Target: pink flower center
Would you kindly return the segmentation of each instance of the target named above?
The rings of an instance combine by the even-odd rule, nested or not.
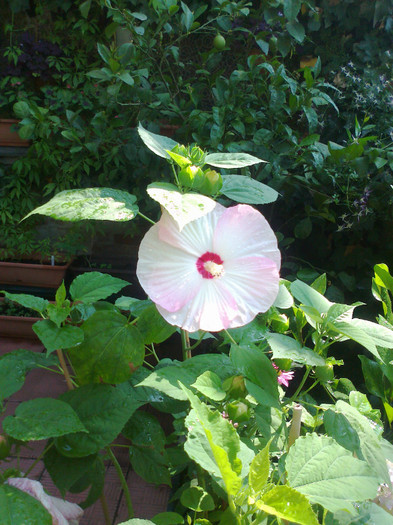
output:
[[[224,271],[223,262],[219,255],[211,252],[206,252],[201,256],[199,257],[196,263],[197,268],[202,277],[206,279],[211,279],[216,278],[222,276]]]

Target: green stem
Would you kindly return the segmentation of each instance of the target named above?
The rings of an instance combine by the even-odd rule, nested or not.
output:
[[[230,340],[233,344],[237,345],[236,341],[233,338],[229,332],[225,329],[224,330],[224,331]]]
[[[174,166],[174,164],[172,160],[171,165],[174,175],[176,183],[180,190],[181,190],[181,186],[179,182],[176,170]]]
[[[156,223],[151,219],[149,218],[139,211],[138,210],[138,215],[140,216],[146,220],[150,223],[154,225]]]
[[[206,333],[205,331],[201,333],[203,334],[201,335],[200,335],[199,339],[192,345],[189,347],[189,350],[193,350],[194,349],[198,346],[199,346],[199,345],[203,339]]]
[[[46,453],[54,444],[53,440],[43,451],[37,458],[33,463],[27,470],[24,474],[23,477],[27,477],[30,472],[32,471],[36,464],[40,462],[42,458]]]
[[[103,491],[100,496],[100,501],[102,509],[104,515],[105,525],[111,525],[112,521],[111,520],[107,503],[104,493]]]
[[[306,371],[296,391],[291,397],[285,404],[288,404],[295,400],[296,400],[304,385],[311,371],[311,367],[307,365],[306,370]]]
[[[188,331],[181,329],[181,339],[182,345],[183,359],[184,361],[191,358],[192,357],[190,343]]]
[[[129,491],[128,486],[120,465],[110,447],[105,447],[106,452],[107,451],[110,458],[117,472],[123,491],[128,511],[128,518],[134,518],[134,512],[130,494]]]

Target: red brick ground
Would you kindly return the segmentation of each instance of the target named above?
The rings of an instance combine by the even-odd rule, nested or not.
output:
[[[148,519],[160,512],[165,512],[169,496],[169,487],[163,485],[159,486],[147,483],[131,470],[126,453],[117,453],[118,460],[126,477],[132,500],[136,517]],[[18,392],[14,394],[8,404],[5,412],[0,419],[0,432],[1,430],[1,421],[7,414],[13,414],[17,405],[24,400],[40,397],[55,397],[68,389],[62,376],[38,370],[34,370],[28,374],[24,387]],[[112,525],[116,525],[128,519],[127,510],[118,477],[113,466],[108,464],[106,472],[105,496],[111,518]],[[42,344],[24,339],[6,339],[0,337],[0,355],[19,348],[38,351],[43,351]],[[40,481],[49,494],[56,496],[60,496],[42,462],[38,461],[32,470],[29,477]],[[36,460],[43,448],[43,443],[37,442],[31,447],[22,447],[19,462],[19,468],[25,472]],[[100,501],[86,509],[80,525],[105,525]],[[66,499],[74,502],[83,501],[84,495],[67,494]],[[17,463],[15,458],[7,467]]]

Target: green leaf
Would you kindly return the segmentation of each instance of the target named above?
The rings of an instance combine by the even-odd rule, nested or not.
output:
[[[216,401],[221,401],[226,397],[226,393],[223,389],[221,380],[218,375],[208,370],[201,374],[197,379],[191,386],[193,387],[209,399]]]
[[[291,295],[286,286],[282,283],[280,283],[279,288],[278,294],[273,305],[275,307],[281,309],[287,309],[292,307],[294,303],[292,295]]]
[[[90,469],[91,469],[97,458],[96,454],[79,458],[74,458],[66,457],[60,454],[55,447],[52,447],[45,453],[44,460],[45,467],[49,473],[52,480],[60,491],[63,498],[64,498],[67,491]]]
[[[251,462],[249,476],[249,484],[252,490],[257,493],[261,493],[265,487],[267,483],[269,475],[270,465],[269,456],[269,452],[270,442],[268,445],[258,452],[258,453]]]
[[[191,486],[184,490],[181,495],[180,500],[181,504],[185,507],[189,509],[193,510],[197,512],[208,511],[214,510],[215,506],[213,499],[202,487],[196,486]]]
[[[295,362],[306,365],[313,366],[321,366],[325,365],[325,360],[320,356],[310,349],[301,345],[300,343],[291,337],[282,334],[270,333],[265,336],[273,352],[273,359],[290,359]]]
[[[3,525],[52,525],[52,517],[40,502],[30,495],[8,484],[4,484],[0,486],[0,523]]]
[[[284,0],[284,15],[289,21],[294,20],[297,16],[300,10],[301,6],[301,0]]]
[[[371,425],[370,420],[359,412],[356,408],[341,400],[336,403],[336,412],[343,414],[357,434],[359,439],[360,447],[360,451],[359,458],[364,459],[368,464],[372,470],[375,477],[381,482],[390,483],[389,474],[387,468],[385,456],[383,450],[381,437],[375,431]]]
[[[152,524],[159,525],[183,525],[184,523],[184,518],[180,514],[173,512],[164,512],[156,515],[152,518],[153,520]]]
[[[303,525],[318,525],[319,522],[307,498],[292,488],[287,486],[277,486],[262,495],[262,499],[257,501],[256,505],[260,510],[292,523]]]
[[[265,161],[249,154],[239,152],[241,153],[210,153],[206,155],[205,163],[215,167],[224,168],[240,168],[257,164]]]
[[[374,270],[376,277],[376,283],[380,286],[382,286],[386,288],[393,294],[393,278],[390,274],[389,272],[389,268],[384,264],[378,264],[374,266]]]
[[[295,237],[301,239],[306,239],[311,234],[312,228],[312,223],[309,217],[307,217],[297,222],[297,223],[294,230]]]
[[[335,322],[327,324],[327,327],[331,330],[343,335],[357,342],[361,345],[368,349],[372,354],[379,358],[380,358],[378,351],[374,343],[373,338],[369,336],[366,332],[359,327],[348,321],[335,321]]]
[[[49,303],[46,299],[26,294],[15,294],[7,292],[2,290],[0,293],[4,294],[6,298],[21,305],[26,308],[34,310],[42,314],[46,309]]]
[[[358,328],[359,328],[365,332],[372,338],[375,345],[380,347],[392,349],[393,347],[393,331],[377,323],[376,323],[361,319],[355,318],[349,321],[351,325],[353,325]]]
[[[138,207],[135,203],[137,198],[125,191],[117,190],[109,188],[89,188],[80,190],[66,190],[57,194],[49,201],[45,204],[37,208],[28,214],[25,219],[34,214],[41,214],[56,219],[65,221],[98,220],[105,220],[125,222],[132,219],[138,214]]]
[[[223,480],[227,494],[233,496],[237,494],[241,486],[241,462],[236,455],[240,450],[240,440],[234,427],[216,410],[211,410],[205,405],[190,391],[183,384],[182,387],[188,398],[193,409],[190,413],[186,421],[190,421],[192,411],[201,426],[206,437],[216,469],[213,465],[213,474],[217,475]],[[192,441],[195,437],[192,432],[193,427],[198,423],[194,420],[194,425],[186,424],[189,431],[188,438],[184,446],[185,450],[190,457],[204,468],[206,468],[201,462],[202,458],[199,457],[192,445]]]
[[[97,49],[99,54],[104,62],[108,64],[111,58],[111,54],[109,49],[103,44],[99,43],[97,43]]]
[[[168,150],[167,153],[182,169],[192,164],[192,162],[190,159],[172,151]]]
[[[56,399],[48,398],[37,398],[32,400],[23,402],[17,406],[14,416],[9,416],[5,418],[3,425],[5,432],[12,437],[21,441],[40,440],[56,437],[75,432],[88,432],[75,412],[67,403]]]
[[[177,142],[165,136],[162,136],[151,132],[143,128],[143,127],[139,122],[138,128],[138,132],[142,140],[147,147],[158,156],[169,159],[170,157],[167,152],[167,150],[173,150],[178,144]]]
[[[161,452],[157,450],[148,448],[144,446],[136,446],[132,445],[130,448],[130,462],[133,469],[136,473],[149,483],[160,484],[165,484],[171,486],[171,475],[168,466],[168,462],[165,451]]]
[[[305,283],[301,281],[297,280],[291,284],[291,291],[294,297],[304,305],[313,307],[320,313],[327,313],[332,303],[321,294]]]
[[[70,348],[82,342],[84,337],[82,329],[78,327],[70,325],[59,327],[51,320],[42,320],[35,323],[32,328],[39,338],[47,350],[48,354],[56,350]]]
[[[61,395],[60,399],[72,407],[87,430],[88,434],[78,432],[64,436],[55,439],[55,445],[60,454],[69,457],[82,457],[94,454],[109,444],[118,436],[134,409],[134,402],[122,391],[110,385],[96,384],[89,384],[69,391]]]
[[[146,345],[153,343],[158,344],[166,340],[176,331],[176,327],[168,323],[161,315],[154,304],[152,304],[145,308],[139,316],[137,323],[137,327]]]
[[[176,186],[168,183],[154,183],[147,186],[147,191],[149,196],[165,208],[178,225],[180,232],[186,224],[207,214],[213,210],[216,204],[215,201],[206,196],[194,193],[181,194],[178,190]]]
[[[129,284],[128,282],[110,275],[97,272],[87,272],[76,277],[70,285],[70,295],[74,301],[81,301],[85,303],[93,303],[97,301],[105,299],[115,293],[117,293],[123,288]]]
[[[133,78],[127,71],[124,71],[120,73],[119,72],[118,76],[123,82],[130,86],[133,86],[135,82]]]
[[[289,485],[309,498],[312,503],[318,503],[331,512],[342,510],[353,511],[352,503],[372,499],[376,496],[378,485],[378,480],[371,469],[365,462],[353,457],[351,452],[338,445],[332,438],[315,434],[309,434],[297,439],[290,449],[286,459],[286,466]]]
[[[289,33],[297,42],[302,43],[305,37],[305,29],[303,25],[299,22],[296,20],[292,20],[286,24],[286,28]]]
[[[261,349],[254,346],[240,346],[232,344],[230,352],[230,358],[237,370],[254,384],[258,387],[254,389],[250,381],[246,383],[247,388],[251,395],[258,395],[258,390],[261,391],[262,396],[258,396],[258,401],[279,408],[277,375],[270,360],[266,356]]]
[[[382,370],[380,366],[376,361],[368,359],[365,355],[360,355],[358,356],[361,361],[362,370],[366,385],[367,389],[370,393],[383,399],[384,399],[385,395],[384,388],[384,375]]]
[[[232,365],[228,357],[222,354],[202,354],[204,355],[195,356],[183,362],[174,361],[170,366],[164,366],[152,372],[149,376],[138,383],[137,388],[142,387],[150,387],[164,393],[170,397],[183,401],[188,399],[186,395],[179,385],[179,381],[184,384],[189,385],[195,382],[198,376],[207,370],[214,369],[222,380],[236,374],[236,370]]]
[[[229,198],[237,202],[252,204],[267,204],[276,201],[279,194],[276,190],[249,177],[241,175],[222,175],[223,185],[220,192]]]
[[[135,445],[147,447],[151,449],[155,449],[160,452],[164,451],[166,441],[165,434],[160,424],[155,416],[141,410],[137,410],[127,422],[121,433]]]
[[[313,108],[309,107],[303,106],[303,110],[306,117],[309,125],[309,130],[311,134],[317,128],[318,124],[318,116],[316,112]]]
[[[26,374],[33,369],[41,366],[50,367],[58,364],[57,357],[53,356],[46,357],[46,355],[22,349],[20,349],[0,356],[0,407],[3,400],[21,389],[24,383]]]
[[[131,520],[123,521],[118,525],[154,525],[154,521],[146,520],[142,520],[138,518],[134,518]]]
[[[137,328],[128,322],[126,317],[117,312],[101,310],[96,312],[84,322],[81,329],[84,335],[83,342],[68,351],[75,371],[81,383],[107,383],[114,384],[128,380],[134,370],[143,363],[145,352],[143,339]]]
[[[80,4],[79,9],[83,18],[87,19],[88,15],[91,5],[92,0],[87,0]]]
[[[334,438],[337,443],[348,450],[355,453],[359,458],[360,448],[360,442],[359,437],[356,431],[352,426],[344,414],[335,411],[331,409],[324,411],[323,420],[325,426],[326,432],[330,437]]]

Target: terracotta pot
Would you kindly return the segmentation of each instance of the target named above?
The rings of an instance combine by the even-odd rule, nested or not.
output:
[[[180,127],[181,126],[173,124],[165,123],[160,123],[160,135],[167,136],[165,137],[173,138],[176,132]]]
[[[32,263],[0,261],[0,284],[45,288],[58,288],[64,279],[67,270],[72,261],[59,265]]]
[[[5,338],[18,338],[29,339],[38,341],[39,339],[35,333],[32,328],[33,324],[42,318],[26,317],[6,316],[0,315],[0,337]]]
[[[21,139],[18,134],[15,130],[15,125],[17,125],[19,121],[15,119],[0,119],[0,146],[17,147],[28,147],[31,141]]]

